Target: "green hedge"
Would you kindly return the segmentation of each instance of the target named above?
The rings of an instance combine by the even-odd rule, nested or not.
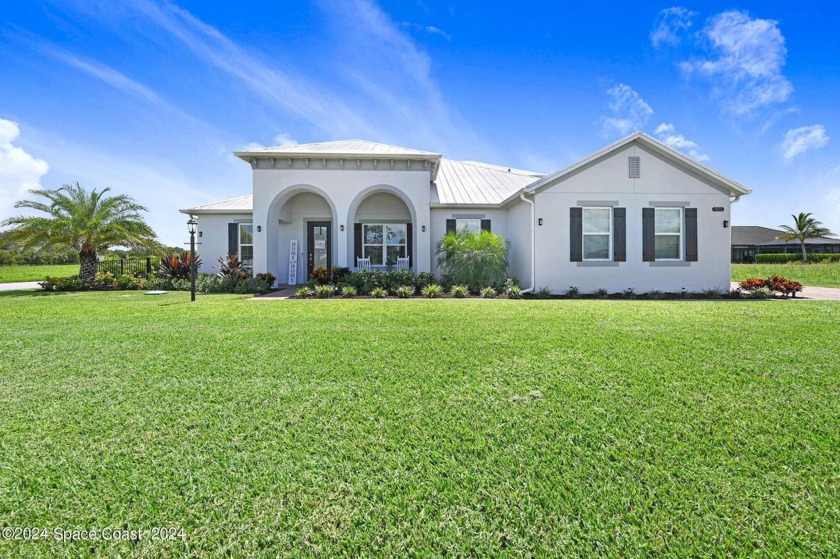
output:
[[[766,253],[756,255],[755,259],[756,263],[777,263],[802,262],[802,253]],[[818,263],[821,262],[840,262],[840,253],[808,253],[808,262]]]

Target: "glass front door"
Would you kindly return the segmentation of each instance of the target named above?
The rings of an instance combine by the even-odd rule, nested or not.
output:
[[[308,277],[311,278],[314,270],[320,268],[324,268],[329,276],[331,269],[331,222],[308,222],[307,226],[308,232],[307,236],[308,240],[307,248],[308,252]]]

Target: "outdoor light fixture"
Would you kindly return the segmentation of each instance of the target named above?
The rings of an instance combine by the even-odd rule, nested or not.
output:
[[[187,223],[190,236],[190,270],[191,292],[191,301],[195,302],[196,281],[195,258],[195,235],[198,223],[194,216],[190,215],[190,218]]]
[[[728,220],[724,220],[723,222],[723,226],[724,228],[728,228],[729,226],[729,222]]]
[[[424,232],[426,231],[426,226],[424,225],[421,226],[421,231]]]
[[[538,218],[538,225],[541,226],[543,225],[543,218]]]
[[[198,231],[198,236],[200,239],[203,235],[203,232],[202,231]]]
[[[343,232],[344,230],[344,226],[342,223],[340,226],[340,231]]]
[[[257,232],[261,232],[261,225],[258,225],[257,228]]]

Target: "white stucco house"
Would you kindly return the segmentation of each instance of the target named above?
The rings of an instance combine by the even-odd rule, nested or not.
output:
[[[441,154],[358,140],[328,142],[235,152],[253,168],[252,194],[180,210],[197,217],[203,272],[212,273],[219,257],[234,251],[256,271],[276,274],[279,283],[305,283],[311,270],[319,266],[356,268],[360,258],[370,259],[371,268],[391,268],[400,257],[415,272],[436,272],[436,243],[449,231],[464,228],[501,233],[510,243],[510,276],[517,277],[525,289],[547,286],[558,293],[574,286],[586,293],[604,287],[612,292],[632,288],[638,292],[728,289],[730,269],[730,206],[750,190],[639,131],[562,170],[546,175],[497,165],[446,159]]]

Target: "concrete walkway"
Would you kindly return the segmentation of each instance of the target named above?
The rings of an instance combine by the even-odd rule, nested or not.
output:
[[[18,282],[16,283],[0,283],[0,291],[25,290],[40,289],[40,285],[36,282]]]

